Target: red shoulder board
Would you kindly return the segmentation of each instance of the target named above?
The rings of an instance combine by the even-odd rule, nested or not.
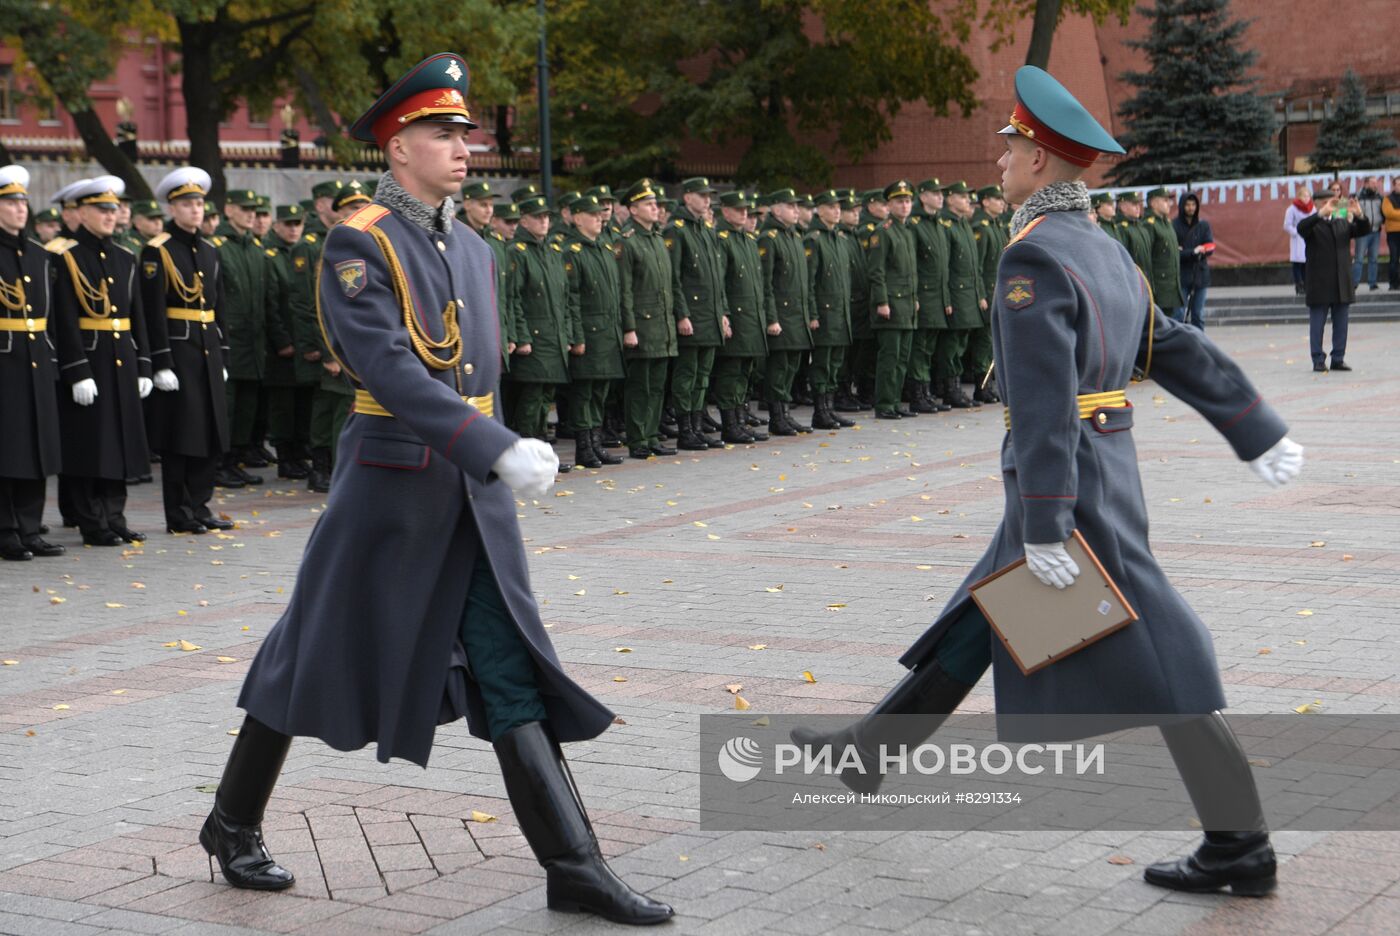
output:
[[[1024,238],[1047,217],[1044,215],[1035,219],[1028,224],[1014,237],[1012,237],[1004,249],[1006,249],[1017,243]]]
[[[380,205],[370,204],[358,210],[342,223],[346,226],[359,231],[364,231],[375,224],[389,213],[389,209]]]

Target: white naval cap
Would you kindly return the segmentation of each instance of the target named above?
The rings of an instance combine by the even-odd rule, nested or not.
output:
[[[96,205],[109,204],[115,206],[119,203],[118,196],[125,193],[125,182],[115,175],[101,175],[84,182],[67,194],[67,198],[75,201],[80,205]]]
[[[167,174],[158,184],[155,191],[156,199],[166,201],[172,201],[178,198],[193,195],[206,196],[212,185],[212,179],[205,170],[195,167],[181,167]]]
[[[27,169],[18,165],[9,165],[0,168],[0,198],[27,198],[27,189],[30,179],[30,175]]]
[[[76,207],[76,200],[73,194],[78,188],[85,185],[92,180],[89,179],[80,179],[62,188],[52,196],[51,202],[67,207]]]

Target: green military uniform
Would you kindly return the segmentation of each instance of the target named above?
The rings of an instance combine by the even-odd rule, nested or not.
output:
[[[309,432],[312,460],[308,488],[315,492],[328,492],[338,441],[353,404],[354,391],[348,377],[342,372],[332,373],[332,367],[337,368],[318,318],[317,328],[314,337],[320,356],[318,363],[321,369],[317,385],[313,393]],[[326,233],[314,209],[308,216],[308,228],[313,220],[321,231],[304,230],[302,241],[307,250],[310,264],[315,271],[319,271]],[[334,180],[314,185],[312,205],[321,197],[334,198],[343,187],[341,182]]]
[[[572,345],[583,348],[582,353],[571,356],[569,362],[568,413],[576,444],[576,463],[589,468],[622,461],[604,450],[602,440],[604,411],[611,382],[625,376],[621,316],[621,284],[617,260],[611,247],[599,236],[592,240],[576,228],[563,250],[568,289],[567,305]],[[576,202],[572,211],[602,214],[607,209],[595,195],[584,195]]]
[[[1152,256],[1152,236],[1141,220],[1125,217],[1120,208],[1118,224],[1120,240],[1128,250],[1131,257],[1151,283],[1153,275]],[[1119,195],[1118,200],[1120,204],[1126,201],[1141,205],[1141,198],[1136,192],[1126,192]],[[1173,264],[1179,263],[1174,259]]]
[[[843,356],[838,376],[838,388],[835,402],[837,411],[859,411],[864,407],[850,391],[857,371],[857,358],[872,343],[869,319],[868,285],[864,252],[859,243],[858,224],[848,224],[843,221],[839,228],[847,235],[843,242],[848,259],[851,282],[851,343]],[[842,213],[858,208],[857,195],[854,189],[837,189],[842,199]]]
[[[629,332],[635,333],[636,347],[626,348],[625,421],[627,443],[631,457],[645,458],[654,453],[674,454],[675,450],[661,444],[659,434],[669,360],[679,354],[673,314],[673,272],[660,224],[646,225],[634,216],[614,247],[621,273],[621,314],[624,339]],[[650,179],[643,179],[632,185],[625,196],[629,205],[636,205],[657,196]]]
[[[812,303],[804,249],[796,224],[788,225],[779,221],[774,210],[760,230],[758,251],[762,262],[765,306],[768,320],[776,318],[782,333],[768,338],[768,356],[765,381],[770,417],[769,432],[788,436],[811,429],[792,420],[787,414],[787,404],[791,402],[791,388],[802,358],[812,347],[810,322],[816,318]],[[784,189],[770,195],[767,202],[774,207],[799,203],[794,190]]]
[[[537,239],[522,223],[510,245],[507,293],[516,315],[523,322],[525,339],[517,348],[510,375],[513,391],[506,423],[523,437],[545,439],[549,409],[553,402],[556,385],[568,383],[570,334],[567,304],[567,285],[562,248],[548,238]],[[523,215],[548,214],[548,201],[542,196],[534,196],[519,205]],[[523,345],[529,345],[530,354],[520,353]]]
[[[678,327],[678,356],[672,368],[670,400],[678,420],[680,449],[702,450],[721,443],[703,435],[701,420],[717,350],[724,344],[723,326],[727,316],[722,252],[713,220],[698,217],[686,207],[680,206],[664,227],[663,239],[670,256],[673,274],[673,311]],[[682,182],[684,193],[709,195],[714,192],[706,178],[696,177]],[[680,323],[688,319],[692,334],[680,334]]]
[[[746,436],[755,441],[767,440],[767,434],[752,433],[745,427],[742,412],[747,406],[750,386],[768,354],[766,329],[777,322],[776,312],[767,307],[764,300],[762,259],[759,254],[757,235],[734,225],[722,218],[716,224],[716,235],[720,245],[727,313],[731,324],[732,335],[719,350],[713,374],[716,402],[720,410],[725,442],[742,442]],[[749,204],[741,192],[728,192],[721,197],[721,204],[728,207],[745,207]]]
[[[520,342],[524,328],[512,303],[505,300],[508,295],[508,272],[510,263],[508,242],[489,223],[478,229],[467,219],[467,224],[480,236],[491,249],[497,276],[495,291],[503,371],[508,371],[511,357],[510,348]],[[494,194],[489,182],[479,182],[465,187],[462,194],[464,200],[491,200]]]
[[[906,378],[910,383],[910,408],[915,412],[936,412],[949,408],[937,401],[930,385],[933,377],[933,362],[938,349],[940,335],[947,336],[951,326],[948,311],[952,303],[948,285],[949,229],[934,212],[930,214],[919,201],[909,220],[914,232],[917,253],[918,305],[917,327],[913,336]],[[941,192],[941,183],[936,178],[920,182],[918,192]]]
[[[987,299],[981,270],[977,243],[970,221],[956,214],[946,204],[940,215],[949,239],[949,296],[953,311],[945,337],[941,335],[934,362],[934,377],[944,401],[956,408],[965,408],[972,404],[961,391],[962,360],[973,330],[983,327],[987,313],[980,307]],[[945,194],[968,194],[966,183],[958,182],[945,187]]]
[[[307,360],[305,355],[319,351],[320,337],[315,307],[317,249],[314,241],[308,242],[305,235],[290,244],[274,231],[264,241],[265,251],[271,260],[281,299],[279,305],[268,309],[268,315],[279,315],[283,332],[290,335],[293,354],[288,358],[278,356],[275,348],[269,351],[267,372],[269,437],[277,451],[280,477],[305,478],[305,471],[296,468],[309,454],[311,414],[315,393],[323,371],[319,360]],[[304,209],[299,205],[284,205],[277,208],[276,221],[304,221]]]
[[[853,340],[850,358],[850,369],[858,400],[862,406],[873,406],[875,390],[877,347],[876,333],[873,328],[874,308],[868,297],[868,252],[866,246],[871,234],[884,225],[884,220],[871,212],[869,206],[874,200],[883,203],[883,189],[859,192],[862,209],[855,230],[856,246],[861,256],[862,276],[867,280],[867,292],[864,315],[853,300]]]
[[[1091,199],[1091,206],[1093,210],[1095,222],[1101,231],[1121,243],[1123,242],[1116,214],[1108,220],[1102,219],[1098,213],[1098,208],[1103,205],[1111,205],[1115,202],[1112,193],[1103,192],[1096,195]]]
[[[139,256],[144,245],[144,239],[138,234],[132,225],[123,230],[115,232],[112,236],[113,242],[131,251],[135,256]],[[124,193],[118,196],[119,201],[129,206],[134,211],[133,198],[128,194]]]
[[[1001,256],[1009,241],[1009,229],[1002,219],[1002,213],[993,216],[980,204],[987,197],[1003,198],[1000,186],[992,185],[978,191],[979,205],[974,214],[971,222],[977,247],[984,295],[990,297],[995,295],[998,268]],[[973,376],[976,389],[974,399],[981,402],[994,402],[998,399],[992,386],[982,388],[981,384],[991,365],[993,354],[990,324],[990,300],[989,309],[983,312],[984,325],[971,333],[965,359]]]
[[[1151,272],[1151,283],[1154,301],[1172,317],[1181,320],[1182,306],[1180,275],[1180,253],[1179,242],[1171,218],[1151,213],[1143,222],[1143,227],[1148,233],[1150,240]],[[1171,198],[1171,194],[1166,188],[1159,188],[1148,193],[1148,202],[1157,197]]]
[[[836,416],[834,409],[834,396],[837,390],[840,367],[852,338],[851,313],[851,265],[846,234],[837,223],[828,228],[819,216],[814,215],[811,228],[804,238],[804,252],[808,270],[808,289],[818,327],[812,334],[813,348],[809,377],[814,403],[813,427],[819,429],[842,428],[853,424]],[[814,201],[818,207],[840,206],[840,198],[833,189],[816,194]]]
[[[892,215],[882,225],[870,233],[863,243],[867,252],[873,327],[877,340],[875,412],[878,418],[898,418],[915,414],[899,406],[918,317],[917,300],[919,285],[917,266],[917,249],[914,226]],[[884,198],[913,197],[913,188],[902,180],[885,187]],[[881,316],[878,311],[881,306],[888,306],[889,317]]]

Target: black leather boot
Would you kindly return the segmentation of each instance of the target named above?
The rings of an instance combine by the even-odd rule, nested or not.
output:
[[[608,452],[603,442],[603,430],[600,426],[589,430],[589,437],[594,451],[603,465],[615,465],[623,463],[623,459]]]
[[[672,406],[668,404],[663,407],[659,430],[660,437],[667,439],[676,439],[679,435],[679,426],[677,416]]]
[[[694,427],[695,414],[690,412],[677,412],[676,417],[679,432],[677,443],[677,448],[686,451],[707,451],[710,447],[708,442]]]
[[[936,407],[925,396],[922,382],[909,379],[906,383],[906,394],[909,399],[909,409],[917,413],[936,413]]]
[[[934,394],[932,381],[924,381],[922,384],[922,391],[926,399],[932,407],[932,411],[936,413],[949,411],[952,407]]]
[[[312,452],[312,466],[308,476],[308,490],[312,492],[324,493],[329,492],[331,472],[331,454],[328,448],[314,448]]]
[[[292,445],[279,445],[276,450],[278,470],[277,475],[278,479],[301,480],[309,478],[309,471],[306,465],[300,460],[296,446]]]
[[[707,405],[699,411],[700,423],[697,428],[703,433],[710,433],[722,431],[722,423],[715,420],[710,414]]]
[[[854,426],[855,422],[839,415],[840,411],[835,402],[835,394],[831,392],[825,393],[825,404],[827,414],[833,418],[837,423],[839,428],[849,428]]]
[[[591,912],[615,923],[641,925],[661,923],[673,917],[673,908],[630,889],[605,863],[587,815],[560,750],[542,722],[530,722],[510,730],[493,742],[510,802],[522,832],[547,875],[547,907],[562,912]]]
[[[828,408],[828,401],[825,393],[816,393],[814,397],[814,411],[811,425],[813,429],[822,430],[840,429],[842,425]]]
[[[884,776],[878,770],[880,746],[895,750],[901,745],[916,746],[928,739],[971,690],[972,686],[953,679],[935,659],[911,671],[866,715],[852,725],[836,731],[823,731],[802,727],[791,730],[790,736],[794,743],[816,749],[831,745],[833,756],[838,762],[845,747],[853,744],[865,771],[843,770],[838,775],[843,784],[856,792],[873,793],[879,789]]]
[[[749,401],[741,408],[741,412],[745,425],[750,428],[761,428],[764,424],[764,420],[752,410],[753,402]]]
[[[217,860],[226,880],[235,887],[259,890],[282,890],[295,883],[292,873],[278,865],[268,852],[262,838],[261,824],[266,806],[277,780],[292,739],[248,716],[237,736],[215,798],[215,804],[200,833],[199,842]]]
[[[705,442],[708,448],[723,448],[724,444],[719,438],[706,434],[709,432],[708,423],[714,421],[709,419],[704,409],[690,412],[690,424],[694,433]],[[717,431],[722,428],[718,423],[713,431]]]
[[[790,408],[790,404],[786,402],[778,402],[781,417],[789,427],[798,433],[805,434],[812,432],[811,426],[798,422],[792,415]]]
[[[850,391],[849,385],[845,385],[834,396],[832,409],[839,413],[861,412],[865,409],[857,398]]]
[[[591,436],[587,430],[575,430],[574,435],[575,445],[575,466],[592,469],[602,467],[603,463],[594,450],[592,444]]]
[[[967,409],[973,406],[972,402],[963,394],[958,377],[944,377],[941,383],[943,400],[953,409]]]
[[[1276,889],[1276,858],[1270,843],[1259,797],[1247,756],[1220,712],[1160,727],[1201,823],[1207,829],[1204,843],[1189,857],[1152,865],[1143,872],[1146,882],[1171,889],[1195,892],[1211,892],[1228,886],[1235,895],[1262,896]]]
[[[782,412],[783,405],[771,399],[768,403],[769,420],[768,431],[771,436],[797,436],[797,429],[789,424],[783,417]]]
[[[757,440],[744,425],[738,408],[721,410],[721,421],[722,441],[729,444],[751,444]]]
[[[244,475],[238,468],[236,463],[228,453],[221,457],[219,466],[216,470],[214,482],[216,487],[220,487],[228,489],[235,489],[245,487]]]

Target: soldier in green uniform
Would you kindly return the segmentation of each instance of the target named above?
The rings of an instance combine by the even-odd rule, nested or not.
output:
[[[682,202],[663,229],[663,240],[669,253],[672,269],[673,310],[678,336],[678,355],[672,369],[670,399],[677,418],[679,449],[697,451],[724,446],[722,441],[705,435],[701,417],[717,352],[731,332],[724,289],[723,259],[710,205],[710,197],[714,192],[707,178],[697,177],[682,181]]]
[[[970,221],[973,212],[969,190],[965,182],[958,181],[945,186],[945,206],[939,217],[948,235],[949,249],[949,294],[952,310],[946,339],[941,335],[934,362],[934,377],[944,402],[954,408],[968,408],[979,404],[969,399],[961,389],[963,355],[973,330],[982,327],[988,306],[975,237]]]
[[[973,215],[972,224],[979,252],[979,260],[985,296],[994,296],[1001,253],[1009,243],[1009,231],[1002,220],[1007,204],[999,185],[989,185],[977,191],[978,206]],[[989,311],[983,311],[984,325],[972,332],[964,361],[973,375],[974,401],[988,403],[1000,402],[993,383],[985,379],[993,358]]]
[[[312,458],[307,490],[319,493],[328,492],[334,466],[337,444],[353,405],[354,389],[347,376],[325,342],[325,336],[318,323],[316,335],[321,373],[313,395],[309,433]],[[341,216],[366,203],[361,193],[351,190],[344,195],[351,207],[347,210],[344,202],[337,207],[345,187],[343,181],[333,180],[313,187],[315,213],[318,220],[328,220],[331,228],[340,222]],[[313,268],[319,267],[326,234],[303,233],[303,241],[307,245]]]
[[[129,193],[124,192],[118,196],[117,226],[111,238],[114,242],[139,256],[144,242],[142,238],[132,229],[133,209],[133,198]]]
[[[853,340],[850,358],[851,377],[856,389],[856,398],[862,410],[874,407],[875,397],[877,343],[876,334],[872,326],[874,320],[873,309],[867,297],[865,314],[856,316],[857,309],[853,306]],[[882,225],[888,216],[888,207],[884,200],[883,188],[856,193],[860,208],[855,226],[856,242],[862,256],[862,263],[868,265],[868,253],[865,246],[871,234]]]
[[[863,407],[852,390],[854,355],[860,335],[870,336],[868,316],[868,287],[866,279],[864,251],[860,248],[857,231],[860,207],[857,193],[851,188],[836,189],[840,202],[840,228],[846,236],[843,242],[850,266],[851,288],[851,316],[852,340],[840,359],[833,411],[839,413],[861,412]]]
[[[520,202],[521,220],[508,251],[510,258],[507,295],[525,330],[515,350],[510,374],[513,390],[507,424],[523,437],[541,439],[546,438],[547,420],[557,386],[568,382],[569,354],[578,351],[570,340],[567,305],[567,286],[562,249],[549,239],[550,215],[548,200],[540,194]]]
[[[650,179],[641,179],[628,189],[625,200],[632,218],[613,250],[619,261],[621,280],[621,313],[627,373],[624,393],[626,442],[631,458],[675,455],[677,450],[660,442],[660,425],[669,360],[679,354],[673,314],[672,270],[661,230],[657,194]]]
[[[769,432],[773,435],[790,436],[811,431],[810,427],[796,422],[788,412],[792,386],[801,360],[812,347],[811,333],[819,324],[812,304],[804,249],[797,227],[799,215],[799,197],[789,188],[771,193],[766,199],[770,208],[769,217],[760,230],[758,251],[762,260],[764,297],[767,321],[777,321],[778,329],[769,331],[767,368],[764,382],[769,411]]]
[[[870,231],[862,230],[862,245],[866,251],[873,325],[877,342],[875,412],[878,419],[895,419],[916,416],[916,412],[901,408],[901,396],[918,316],[917,248],[913,225],[908,223],[913,207],[913,188],[901,179],[883,189],[882,200],[887,206],[889,217]]]
[[[1141,195],[1131,191],[1118,194],[1118,207],[1120,240],[1128,250],[1133,260],[1151,283],[1153,274],[1152,264],[1151,235],[1141,221],[1142,209]]]
[[[489,183],[485,181],[466,185],[462,192],[464,222],[491,248],[497,279],[494,292],[497,308],[503,372],[508,372],[510,359],[520,339],[523,327],[516,316],[514,306],[506,300],[508,293],[508,272],[510,263],[508,241],[493,224],[495,214],[494,191]]]
[[[748,444],[769,439],[768,434],[747,426],[745,417],[750,385],[767,356],[766,333],[777,326],[777,318],[768,319],[764,299],[762,281],[763,274],[757,236],[746,228],[751,205],[743,193],[735,191],[721,195],[721,217],[716,223],[716,236],[720,245],[727,316],[730,324],[731,336],[718,351],[712,376],[715,398],[721,414],[722,441],[731,444]]]
[[[568,414],[576,445],[576,465],[593,468],[621,463],[622,459],[607,452],[602,441],[604,410],[611,383],[624,377],[620,273],[614,252],[603,236],[608,207],[594,194],[580,196],[572,208],[574,231],[564,248],[564,267],[568,283],[567,303],[572,345],[569,365]]]
[[[1092,209],[1096,223],[1100,230],[1121,243],[1122,239],[1118,223],[1117,214],[1113,195],[1108,192],[1102,192],[1093,196],[1091,200]]]
[[[1169,214],[1174,197],[1167,189],[1158,187],[1147,194],[1150,213],[1142,224],[1151,238],[1151,283],[1154,301],[1171,317],[1178,321],[1185,321],[1180,279],[1180,253],[1179,242]]]
[[[37,212],[33,216],[33,222],[36,239],[42,244],[46,244],[61,232],[63,225],[60,212],[55,208],[47,208]]]
[[[255,218],[253,229],[254,236],[263,241],[270,234],[273,218],[273,211],[269,196],[258,194],[257,205],[254,210]]]
[[[331,204],[337,220],[344,220],[366,205],[370,204],[372,198],[361,181],[353,180],[343,184],[332,200]]]
[[[559,219],[558,223],[551,222],[551,229],[549,237],[552,242],[562,245],[574,235],[573,212],[574,208],[582,196],[580,192],[570,191],[560,196],[557,201]]]
[[[342,181],[331,179],[317,183],[311,188],[315,222],[308,220],[306,233],[316,233],[321,240],[329,230],[339,219],[333,207],[333,201],[343,185]]]
[[[154,199],[136,200],[132,204],[132,229],[143,244],[162,232],[164,228],[164,215],[158,202]]]
[[[914,232],[917,254],[918,296],[919,309],[906,378],[906,392],[909,398],[909,408],[916,413],[932,413],[949,410],[950,406],[938,399],[932,387],[933,365],[941,335],[946,337],[951,326],[951,299],[948,289],[948,268],[949,240],[948,229],[939,219],[945,201],[940,180],[931,177],[918,185],[918,202],[909,220]]]
[[[602,215],[604,224],[600,236],[604,244],[611,246],[619,235],[621,229],[614,219],[616,204],[616,198],[608,185],[598,185],[589,188],[582,193],[586,197],[595,197],[604,209]]]
[[[835,396],[841,363],[851,342],[851,310],[852,302],[851,259],[847,235],[840,225],[841,201],[836,190],[827,190],[814,196],[815,210],[814,223],[804,239],[804,249],[808,270],[809,291],[819,326],[812,334],[814,346],[809,374],[814,404],[813,429],[837,429],[851,427],[854,423],[839,416],[835,410]]]
[[[279,309],[268,309],[268,314],[280,314],[283,328],[291,337],[292,353],[286,354],[284,349],[269,356],[267,374],[269,435],[277,454],[279,478],[300,480],[309,478],[311,410],[321,375],[320,337],[315,308],[317,250],[314,242],[308,243],[304,236],[305,212],[299,204],[278,206],[271,233],[263,241],[265,251],[272,261],[282,299]]]

